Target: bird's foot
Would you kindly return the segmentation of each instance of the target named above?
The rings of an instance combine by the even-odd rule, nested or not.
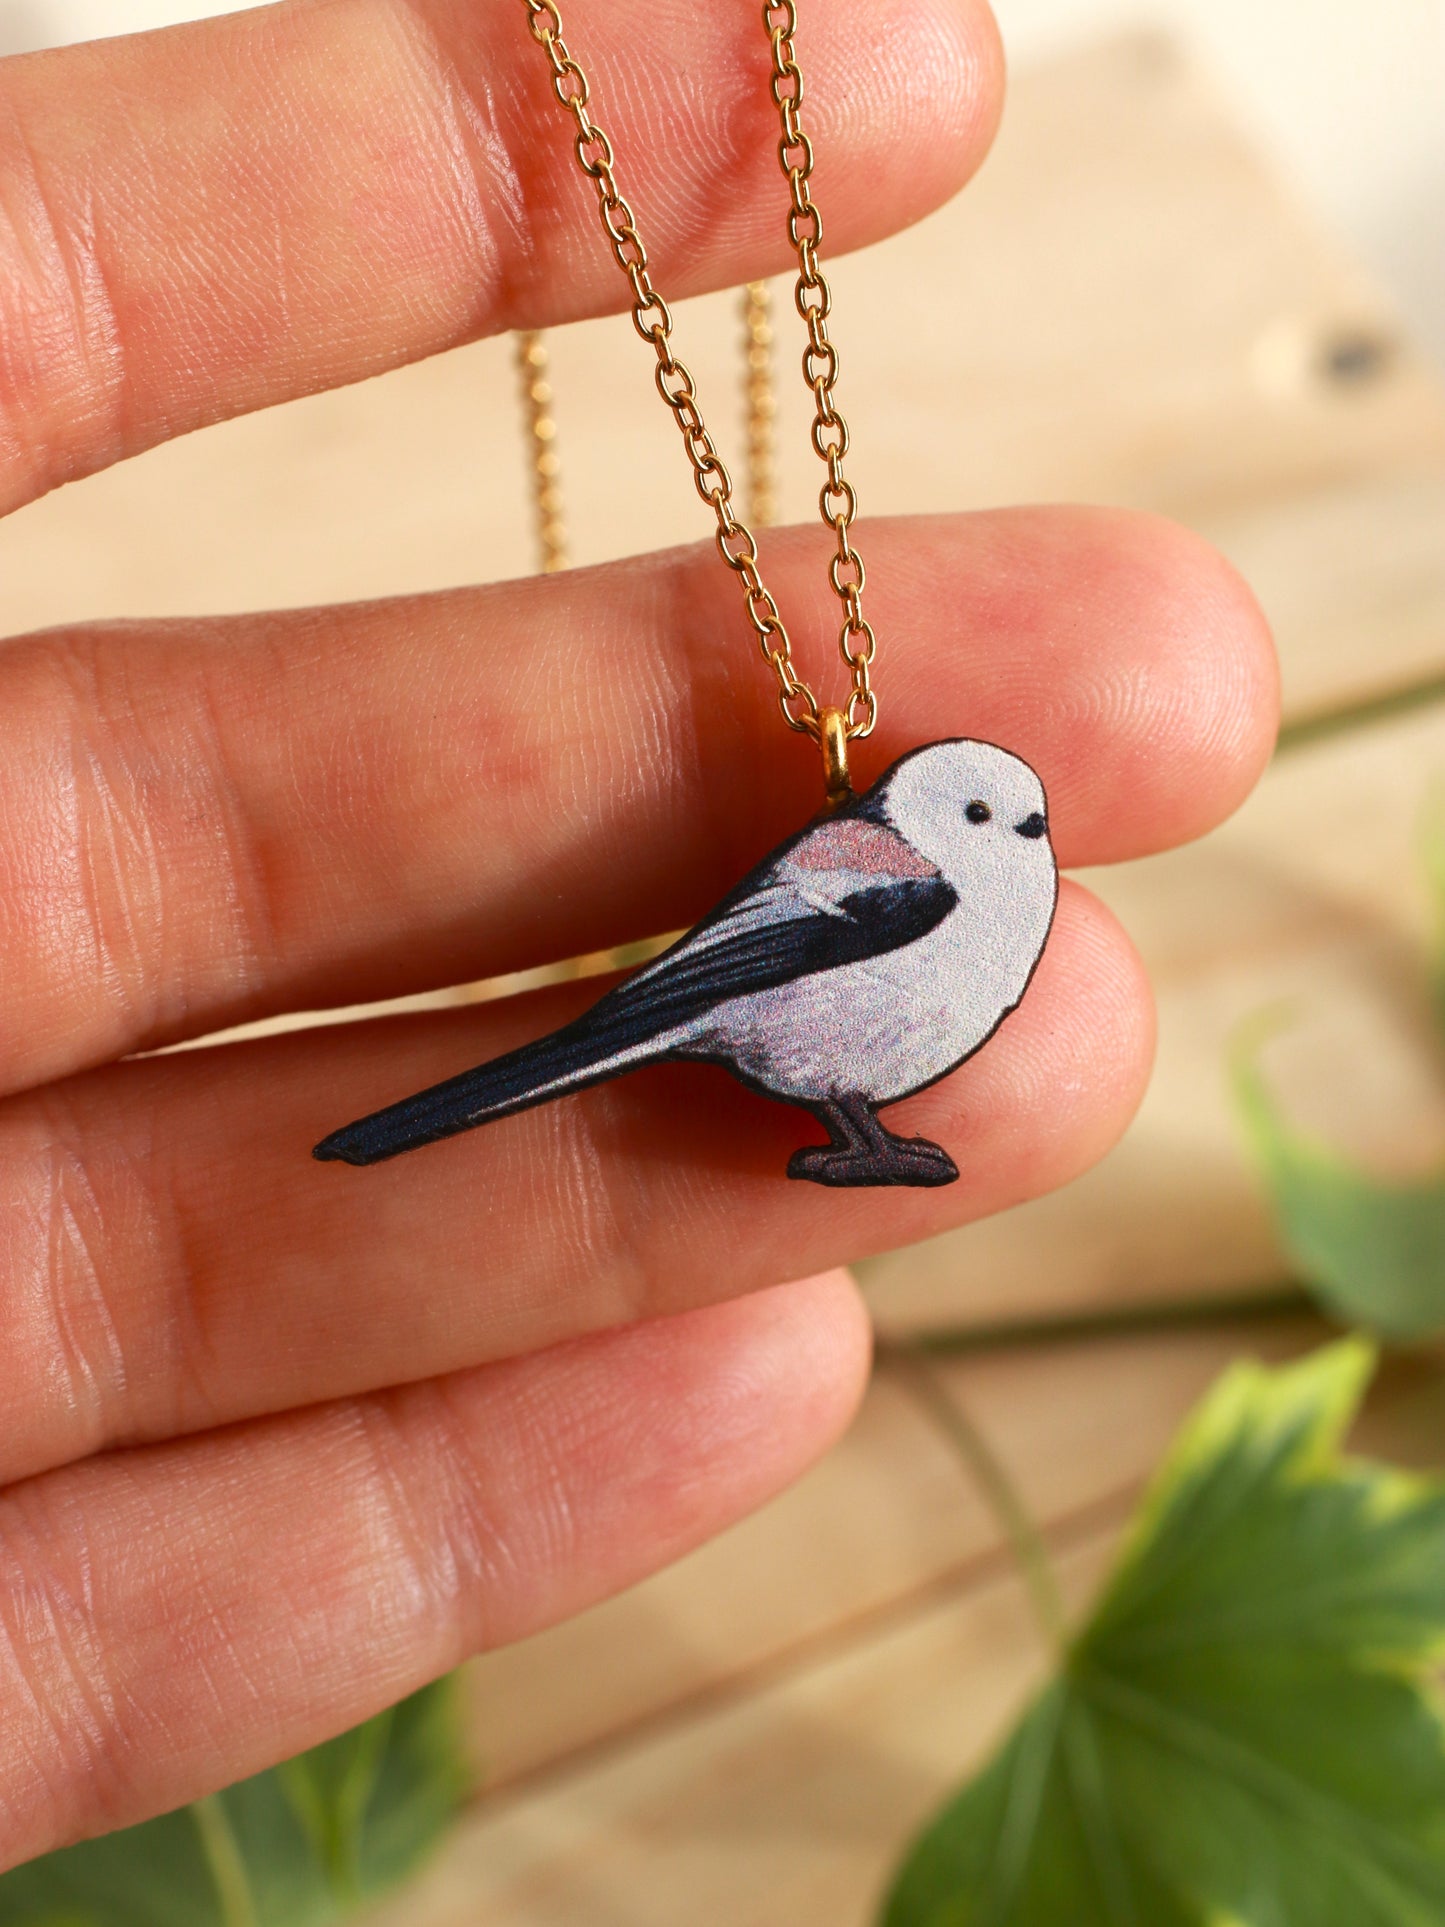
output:
[[[790,1157],[787,1177],[837,1187],[902,1186],[920,1188],[936,1187],[955,1182],[960,1174],[954,1161],[943,1148],[924,1139],[889,1138],[883,1145],[862,1147],[829,1145],[801,1148]]]

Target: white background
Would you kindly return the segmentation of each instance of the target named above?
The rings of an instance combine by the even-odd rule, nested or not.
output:
[[[1200,47],[1234,93],[1242,117],[1298,180],[1315,205],[1392,290],[1421,340],[1445,363],[1445,0],[995,0],[1012,58],[1027,59],[1120,26],[1162,21]],[[232,0],[0,0],[0,51],[14,51],[229,10]]]

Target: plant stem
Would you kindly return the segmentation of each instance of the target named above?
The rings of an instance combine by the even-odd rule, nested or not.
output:
[[[1313,1304],[1303,1285],[1282,1280],[1243,1292],[1141,1301],[1133,1304],[968,1325],[934,1327],[896,1337],[881,1337],[876,1348],[881,1362],[901,1358],[968,1355],[1009,1349],[1184,1329],[1205,1329],[1245,1321],[1266,1320],[1310,1310]]]
[[[199,1834],[205,1859],[217,1892],[225,1927],[259,1927],[259,1920],[243,1856],[220,1795],[210,1795],[194,1802],[189,1809]]]
[[[1067,1645],[1067,1625],[1061,1590],[1045,1541],[1005,1467],[973,1421],[930,1366],[920,1358],[890,1352],[879,1363],[891,1368],[953,1447],[969,1471],[1011,1549],[1024,1580],[1039,1629],[1052,1654],[1061,1660]]]
[[[1284,753],[1347,733],[1357,728],[1392,719],[1445,701],[1445,675],[1436,673],[1379,695],[1304,715],[1284,725],[1277,740],[1276,753]]]

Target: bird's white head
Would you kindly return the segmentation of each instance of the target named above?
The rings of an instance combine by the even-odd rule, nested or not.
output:
[[[972,886],[989,873],[1020,882],[1035,873],[1041,880],[1055,875],[1044,789],[1036,772],[1019,758],[994,745],[977,740],[957,739],[930,744],[900,759],[873,788],[869,799],[904,838],[955,885]]]

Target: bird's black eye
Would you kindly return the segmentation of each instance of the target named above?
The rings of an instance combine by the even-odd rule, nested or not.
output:
[[[992,812],[987,804],[976,799],[968,804],[964,813],[969,822],[975,824],[982,824],[991,820]]]

